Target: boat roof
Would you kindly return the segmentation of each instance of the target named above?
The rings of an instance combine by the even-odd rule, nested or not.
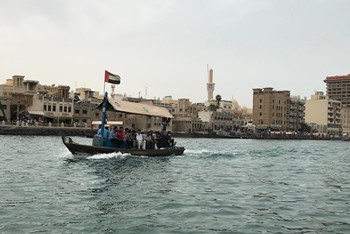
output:
[[[144,103],[137,103],[119,100],[116,100],[112,98],[108,98],[107,109],[107,110],[119,112],[124,113],[141,115],[158,117],[167,118],[173,118],[173,115],[165,108],[152,105]],[[102,108],[103,102],[98,105],[98,108]]]

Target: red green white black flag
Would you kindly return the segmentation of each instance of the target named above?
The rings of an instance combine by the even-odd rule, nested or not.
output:
[[[120,84],[121,80],[120,76],[118,75],[113,74],[109,72],[106,69],[105,71],[105,82],[115,84]]]

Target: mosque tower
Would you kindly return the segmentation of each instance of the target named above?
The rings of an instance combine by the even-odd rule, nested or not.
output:
[[[215,87],[215,83],[213,83],[213,69],[208,67],[207,69],[208,71],[208,81],[207,86],[208,98],[208,102],[212,101],[213,99],[213,94]]]
[[[112,84],[111,87],[111,98],[114,99],[115,99],[115,84]]]

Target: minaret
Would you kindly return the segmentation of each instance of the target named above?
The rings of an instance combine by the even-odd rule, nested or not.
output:
[[[115,84],[112,84],[111,87],[111,98],[114,99],[115,99]]]
[[[208,80],[207,87],[208,97],[208,101],[209,103],[212,99],[213,101],[213,94],[215,87],[215,83],[213,83],[213,69],[208,67]]]

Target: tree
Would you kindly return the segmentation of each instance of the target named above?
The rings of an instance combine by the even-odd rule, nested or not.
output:
[[[311,126],[310,126],[306,123],[301,123],[301,127],[300,131],[303,133],[310,133],[312,129]]]
[[[218,109],[220,106],[220,102],[222,99],[221,95],[217,94],[219,95],[216,95],[215,99],[216,99]]]
[[[219,107],[213,104],[210,104],[208,108],[210,111],[216,111],[218,108]]]

